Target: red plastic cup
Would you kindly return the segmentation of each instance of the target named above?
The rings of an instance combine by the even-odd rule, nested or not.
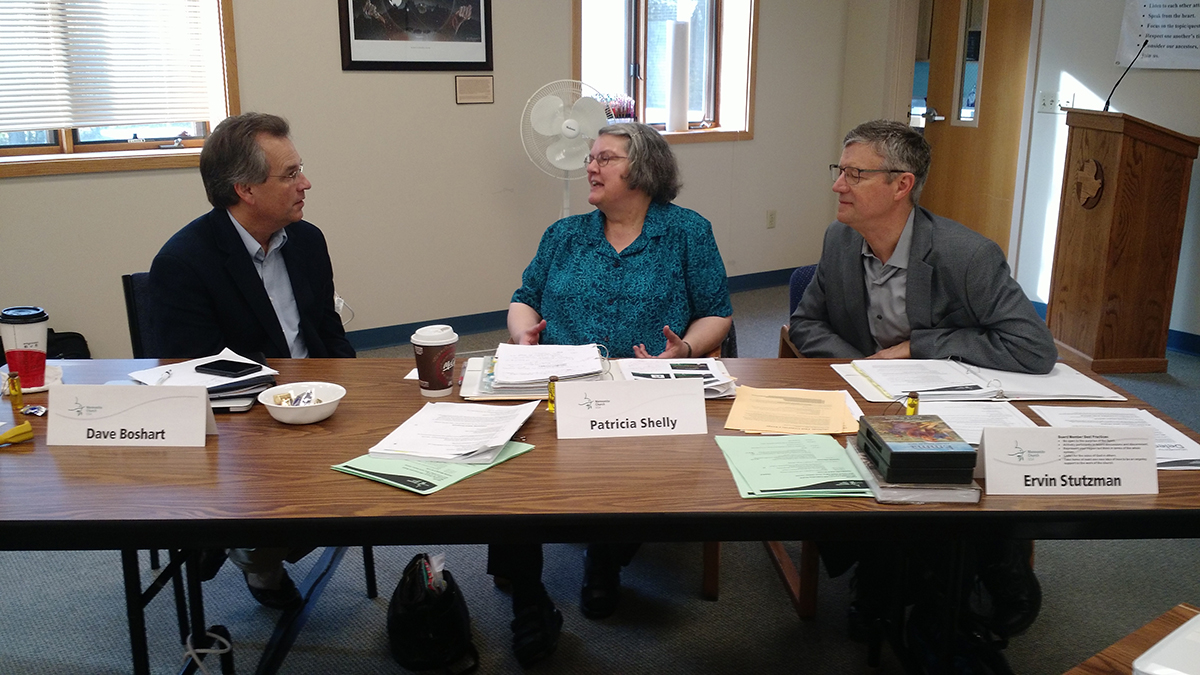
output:
[[[48,314],[41,307],[27,306],[16,306],[0,310],[0,339],[3,343],[9,371],[20,375],[22,388],[44,387],[47,340]]]

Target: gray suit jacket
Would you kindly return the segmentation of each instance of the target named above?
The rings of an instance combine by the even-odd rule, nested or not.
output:
[[[906,313],[912,329],[910,343],[912,358],[934,359],[952,357],[977,365],[1011,372],[1048,373],[1057,359],[1057,349],[1047,327],[1009,271],[1004,255],[997,244],[960,224],[918,207],[915,215],[906,286]],[[875,352],[867,315],[868,303],[861,252],[863,237],[844,223],[835,222],[827,228],[817,272],[791,318],[789,337],[805,357],[860,358]]]

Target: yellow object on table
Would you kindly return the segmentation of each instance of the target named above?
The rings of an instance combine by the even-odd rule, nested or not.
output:
[[[0,445],[18,443],[31,440],[33,439],[33,430],[30,422],[26,421],[0,434]]]

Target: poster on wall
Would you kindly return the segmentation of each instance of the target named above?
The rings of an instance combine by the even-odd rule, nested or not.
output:
[[[339,0],[339,13],[343,70],[492,70],[491,0]]]
[[[1134,64],[1134,68],[1159,69],[1200,69],[1200,2],[1179,2],[1171,0],[1126,0],[1125,10],[1115,64],[1122,67],[1128,66],[1144,43],[1148,41],[1143,52]]]

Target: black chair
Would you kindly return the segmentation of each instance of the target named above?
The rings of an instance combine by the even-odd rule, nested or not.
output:
[[[132,349],[134,358],[160,358],[156,334],[151,318],[154,312],[149,286],[149,275],[146,271],[122,275],[122,282]],[[377,594],[375,567],[372,546],[363,546],[364,571],[368,598],[375,598]],[[157,569],[159,565],[158,550],[151,550],[151,566]]]
[[[150,306],[151,302],[148,289],[148,272],[138,272],[122,275],[122,282],[132,349],[134,358],[153,358],[158,354],[156,334],[150,320],[153,313]]]

